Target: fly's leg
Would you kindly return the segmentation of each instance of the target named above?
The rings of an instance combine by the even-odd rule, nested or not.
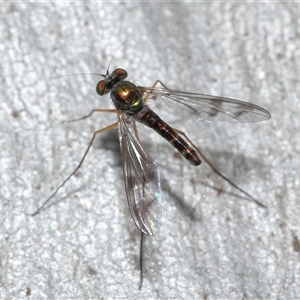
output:
[[[140,258],[139,262],[140,264],[140,279],[139,290],[141,290],[143,282],[143,248],[144,238],[145,234],[141,231],[140,246]],[[134,122],[134,127],[133,125],[135,135],[138,141],[140,142],[137,127],[135,123]],[[145,197],[145,183],[147,180],[143,174],[143,197]],[[144,168],[148,167],[146,166],[142,167]]]
[[[176,129],[174,129],[177,133],[183,136],[197,151],[199,153],[202,158],[215,173],[226,181],[232,186],[238,190],[249,198],[254,202],[261,207],[266,208],[268,208],[260,202],[244,190],[238,186],[229,179],[222,174],[217,169],[203,153],[187,136],[183,131]]]
[[[143,232],[141,232],[140,247],[140,262],[139,260],[140,266],[140,278],[139,291],[142,287],[143,279],[143,242],[144,236]],[[138,141],[140,142],[140,141],[137,128],[136,123],[133,124],[134,133]],[[143,182],[147,181],[146,180],[145,178]],[[144,192],[144,189],[143,190]]]
[[[87,115],[77,119],[73,119],[65,121],[62,122],[66,123],[80,121],[86,119],[92,115],[93,113],[98,112],[115,113],[116,113],[118,112],[114,109],[94,109]]]
[[[141,232],[140,247],[140,278],[139,291],[142,287],[143,279],[143,242],[144,236],[143,232]]]
[[[140,141],[138,131],[136,124],[135,122],[133,125],[133,127],[135,136],[137,139],[140,144]],[[144,164],[143,169],[147,168],[147,165],[145,165]],[[144,178],[144,182],[146,182],[146,178]]]
[[[106,127],[96,131],[93,134],[93,136],[89,143],[89,144],[83,156],[78,165],[74,170],[58,187],[50,196],[32,215],[33,216],[37,215],[45,206],[56,194],[65,184],[76,172],[80,168],[86,157],[91,147],[96,136],[101,133],[115,128],[117,127],[117,122]]]
[[[166,89],[168,89],[168,87],[159,80],[156,80],[153,84],[151,88],[152,89],[153,89],[159,84],[160,84]],[[149,93],[148,92],[143,101],[145,103],[146,103],[150,97],[152,95]],[[142,87],[140,87],[142,90],[143,92],[144,88]]]

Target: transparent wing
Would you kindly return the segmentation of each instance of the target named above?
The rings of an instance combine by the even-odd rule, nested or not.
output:
[[[130,212],[133,219],[137,227],[144,233],[148,235],[154,235],[159,229],[161,221],[161,188],[160,175],[157,158],[151,157],[152,143],[147,143],[147,154],[144,146],[139,142],[140,135],[137,136],[137,128],[134,121],[124,114],[120,114],[118,117],[118,123],[119,135],[123,165],[123,169],[126,193]]]
[[[245,123],[258,122],[268,120],[271,116],[269,112],[263,108],[256,105],[238,100],[222,97],[186,92],[164,88],[154,88],[142,87],[144,92],[150,94],[150,99],[158,100],[160,97],[168,106],[168,111],[176,110],[175,109],[173,104],[177,103],[180,107],[179,112],[182,115],[188,114],[189,115],[193,115],[200,121],[232,123],[239,122]],[[178,107],[177,109],[177,115],[178,113]]]

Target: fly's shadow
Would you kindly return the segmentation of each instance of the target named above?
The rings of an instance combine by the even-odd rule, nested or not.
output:
[[[114,167],[116,167],[122,169],[122,158],[120,152],[120,147],[118,130],[117,129],[105,132],[100,136],[98,136],[93,145],[95,149],[99,149],[104,150],[113,154],[114,160]]]

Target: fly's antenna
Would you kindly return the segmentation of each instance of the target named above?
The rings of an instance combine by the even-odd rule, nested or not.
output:
[[[107,69],[105,78],[106,77],[109,75],[109,68],[113,60],[118,52],[121,48],[127,41],[132,35],[146,20],[143,20],[142,22],[137,25],[134,29],[127,37],[117,49],[109,63]],[[101,76],[103,76],[102,74]]]
[[[108,65],[106,72],[106,74],[92,73],[75,73],[63,75],[61,75],[50,77],[44,78],[47,79],[54,79],[63,77],[76,76],[80,75],[81,76],[87,76],[92,75],[100,76],[106,78],[109,74],[109,68],[113,60],[118,52],[121,48],[127,41],[132,35],[146,20],[143,20],[142,22],[137,25],[134,29],[127,37],[117,49],[111,59]]]
[[[63,77],[78,76],[78,75],[83,76],[87,76],[91,75],[92,76],[96,75],[97,76],[101,76],[105,78],[107,76],[102,74],[96,73],[73,73],[71,74],[62,75],[47,77],[44,79],[54,79]]]

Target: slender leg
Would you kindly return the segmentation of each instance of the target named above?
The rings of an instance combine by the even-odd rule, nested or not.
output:
[[[64,123],[73,122],[79,121],[87,118],[91,116],[93,113],[98,112],[116,113],[118,112],[114,109],[94,109],[87,115],[77,119],[73,119],[65,121],[63,121]]]
[[[202,158],[209,166],[214,172],[226,181],[232,186],[238,190],[249,198],[254,202],[261,207],[266,208],[268,208],[260,202],[248,193],[234,183],[217,170],[217,169],[203,153],[187,136],[183,131],[176,129],[174,129],[177,133],[185,137],[188,142],[195,148]]]
[[[42,205],[42,206],[37,209],[38,210],[31,215],[34,216],[38,214],[45,206],[56,194],[65,184],[76,172],[81,166],[85,159],[91,147],[96,136],[101,133],[106,131],[117,127],[117,122],[106,127],[101,129],[94,132],[92,139],[91,139],[87,148],[83,156],[78,165],[74,170],[58,187],[50,196]]]
[[[144,236],[143,232],[141,232],[140,247],[140,278],[139,291],[142,287],[143,279],[143,242]],[[134,125],[133,123],[134,133],[138,141],[140,142],[137,127],[135,122]],[[146,177],[145,179],[143,174],[143,194],[144,192],[144,186],[146,181]],[[146,166],[143,168],[147,168]],[[145,196],[144,194],[143,196]]]
[[[135,136],[137,139],[140,144],[140,142],[139,136],[136,124],[136,122],[134,122],[133,125],[134,132]],[[144,164],[143,160],[142,162],[144,166],[143,165],[143,169],[147,169],[147,164]],[[144,181],[142,182],[146,182],[146,178],[143,178]]]
[[[140,142],[137,128],[135,121],[133,124],[134,133],[138,141]]]
[[[142,287],[143,279],[143,241],[144,235],[142,231],[141,233],[140,248],[140,278],[139,291]]]
[[[168,87],[159,80],[156,80],[150,89],[150,90],[155,88],[158,84],[161,84],[164,88],[168,89]],[[147,94],[144,99],[143,102],[145,103],[147,102],[151,95],[151,93],[147,93]],[[145,88],[141,87],[142,90],[146,92],[147,92],[147,88],[146,90]]]

